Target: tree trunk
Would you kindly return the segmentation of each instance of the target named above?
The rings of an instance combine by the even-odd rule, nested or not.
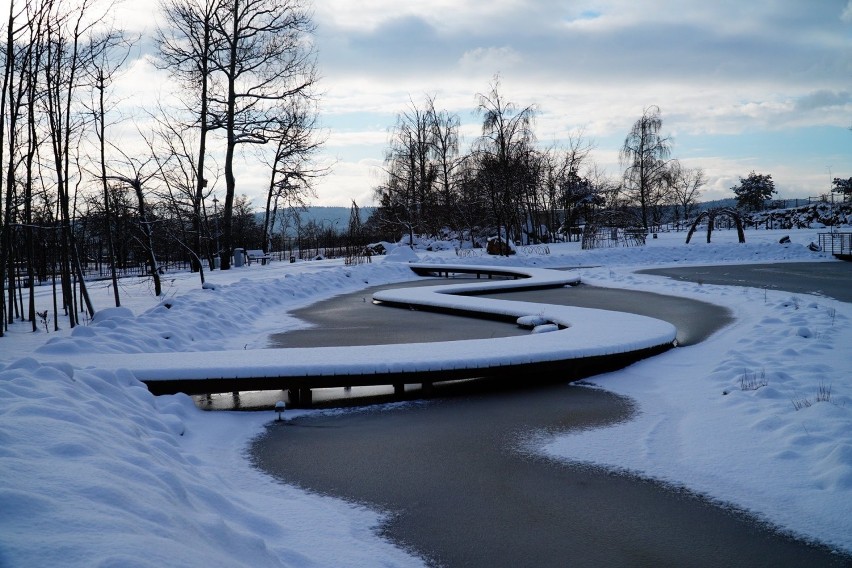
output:
[[[7,24],[6,53],[2,86],[0,93],[0,117],[4,117],[0,122],[0,168],[4,167],[3,162],[5,139],[6,94],[12,70],[14,47],[14,6],[10,1],[9,10],[9,15]],[[11,188],[7,187],[7,197],[5,207],[0,213],[0,291],[2,291],[6,278],[6,258],[9,236],[9,215]],[[5,299],[0,293],[0,338],[5,334]],[[4,178],[2,171],[0,171],[0,197],[2,197]]]
[[[141,181],[134,179],[133,187],[137,197],[139,210],[140,222],[142,229],[147,241],[146,251],[149,265],[155,288],[155,296],[160,297],[162,292],[159,270],[154,249],[151,226],[147,218]]]
[[[206,137],[208,130],[208,101],[209,61],[206,55],[209,51],[211,31],[210,14],[206,13],[204,22],[203,48],[206,52],[201,61],[200,131],[198,161],[197,168],[196,193],[193,205],[193,228],[195,236],[195,255],[193,255],[193,270],[204,271],[201,266],[202,244],[202,208],[204,188],[208,185],[204,175],[206,148]],[[202,274],[202,284],[204,279]]]
[[[113,231],[112,228],[112,218],[105,160],[105,122],[104,93],[105,87],[103,74],[100,73],[96,87],[99,92],[99,125],[98,134],[100,145],[101,175],[103,188],[104,204],[105,227],[107,235],[108,250],[115,307],[121,307],[118,285]]]

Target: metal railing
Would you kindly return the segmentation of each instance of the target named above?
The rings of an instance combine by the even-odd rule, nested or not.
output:
[[[852,232],[833,232],[829,233],[818,233],[818,243],[822,251],[835,255],[852,256]]]

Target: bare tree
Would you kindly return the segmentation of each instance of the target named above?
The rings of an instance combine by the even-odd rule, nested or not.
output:
[[[95,134],[98,142],[100,167],[100,176],[102,187],[106,234],[115,307],[121,306],[119,292],[109,190],[108,189],[106,158],[106,146],[107,106],[107,92],[117,74],[129,56],[133,42],[121,29],[111,29],[101,35],[90,37],[87,52],[90,62],[86,69],[91,83],[93,96],[89,109],[93,117]]]
[[[271,250],[274,227],[278,214],[279,205],[289,208],[303,208],[307,206],[307,198],[315,196],[313,185],[315,180],[329,172],[329,168],[312,165],[311,159],[325,141],[316,135],[316,112],[312,105],[308,106],[305,101],[292,101],[288,108],[282,108],[277,128],[271,133],[276,141],[276,149],[270,166],[271,172],[264,214],[263,230],[264,240],[262,245],[265,250]]]
[[[1,199],[0,230],[0,293],[4,288],[8,274],[9,311],[7,316],[5,296],[0,296],[0,336],[2,336],[8,324],[13,322],[13,308],[15,297],[14,265],[12,251],[12,225],[14,221],[15,203],[15,174],[18,145],[17,137],[19,133],[17,123],[21,111],[23,94],[22,87],[24,74],[21,61],[24,57],[18,43],[20,33],[26,27],[19,24],[21,13],[17,13],[14,4],[10,2],[6,33],[4,72],[0,97],[0,110],[3,118],[0,122],[0,169],[6,166],[5,177],[0,173],[0,196],[2,198],[5,180],[5,204]],[[4,165],[4,153],[7,143],[9,151],[8,163]],[[8,121],[8,132],[5,128]],[[16,83],[16,70],[18,79]]]
[[[491,210],[499,232],[505,230],[505,237],[511,241],[513,230],[516,235],[520,232],[520,222],[516,214],[522,192],[527,188],[529,153],[535,140],[532,128],[536,110],[532,105],[520,109],[513,103],[505,100],[501,93],[499,76],[495,76],[488,94],[477,94],[478,104],[477,111],[483,117],[481,137],[476,145],[480,181],[487,189]]]
[[[195,190],[192,200],[194,244],[193,257],[198,259],[193,265],[193,270],[201,270],[202,242],[204,212],[203,208],[205,188],[209,185],[205,162],[207,154],[207,138],[212,128],[209,110],[209,94],[212,82],[213,58],[219,39],[214,32],[215,15],[222,5],[221,0],[165,0],[162,5],[166,26],[158,29],[156,37],[160,54],[160,66],[166,69],[183,84],[191,99],[187,106],[187,112],[193,116],[192,124],[197,125],[198,133],[196,159],[183,162],[190,168]],[[178,156],[187,154],[179,151]]]
[[[197,135],[201,134],[195,129],[185,129],[178,123],[162,119],[167,113],[163,111],[154,117],[156,125],[153,135],[145,138],[150,152],[157,166],[157,176],[163,188],[155,194],[169,212],[174,222],[170,236],[189,255],[192,269],[198,272],[202,286],[205,282],[202,258],[207,255],[211,268],[215,268],[214,257],[219,254],[209,246],[211,233],[204,203],[211,196],[218,174],[216,170],[207,166],[214,183],[205,183],[198,194],[196,151],[198,146]]]
[[[433,121],[428,108],[420,108],[411,100],[409,107],[398,114],[396,124],[391,131],[389,146],[385,158],[385,166],[386,182],[375,191],[381,207],[384,223],[405,229],[409,236],[409,245],[413,245],[415,232],[428,232],[427,214],[434,201],[434,187],[437,174],[435,166],[431,159],[433,148]]]
[[[660,134],[662,123],[659,106],[650,106],[644,109],[642,117],[634,123],[620,151],[621,164],[626,167],[624,174],[625,191],[627,191],[630,199],[640,206],[643,226],[647,231],[654,206],[661,201],[660,191],[664,186],[664,176],[670,152],[670,141],[668,137],[664,137]]]
[[[542,170],[539,190],[540,196],[539,201],[545,214],[545,220],[552,239],[558,229],[567,230],[576,223],[583,212],[588,212],[590,207],[599,204],[600,197],[596,195],[594,186],[589,179],[581,174],[586,168],[587,161],[594,146],[591,141],[585,138],[583,130],[569,134],[566,144],[561,147],[553,146],[541,152],[541,164]]]
[[[666,179],[671,188],[676,204],[680,211],[675,213],[675,220],[680,221],[687,222],[691,217],[701,195],[701,187],[707,182],[703,168],[686,168],[677,160],[672,160],[669,166]]]
[[[436,191],[438,195],[438,208],[441,213],[439,217],[445,223],[452,223],[452,212],[457,209],[456,195],[460,177],[459,173],[463,163],[459,148],[460,138],[459,134],[460,120],[458,115],[452,114],[445,110],[437,110],[434,96],[429,96],[427,100],[427,110],[430,121],[430,137],[431,153],[434,164]]]
[[[34,332],[38,329],[37,315],[35,303],[35,229],[33,221],[33,207],[36,170],[35,160],[39,145],[39,135],[37,128],[36,108],[39,96],[38,72],[44,47],[42,32],[45,21],[46,13],[42,5],[34,6],[28,5],[29,14],[28,19],[29,40],[27,43],[29,47],[24,66],[26,77],[26,87],[27,139],[24,160],[25,173],[23,186],[24,192],[23,200],[24,204],[23,223],[25,234],[27,261],[27,279],[29,287],[28,310],[28,317]],[[4,278],[0,277],[0,283]]]
[[[131,159],[122,152],[124,159],[124,168],[130,170],[130,175],[107,175],[105,179],[114,180],[126,185],[134,191],[137,201],[138,208],[137,212],[142,233],[145,239],[142,244],[146,254],[150,274],[153,280],[155,296],[159,297],[163,293],[160,278],[160,269],[157,261],[153,239],[153,221],[150,217],[146,206],[143,188],[146,182],[156,175],[156,171],[143,176],[142,171],[153,158],[142,161]]]
[[[213,61],[214,72],[222,75],[221,88],[212,93],[211,100],[215,109],[215,125],[225,130],[225,149],[224,172],[226,192],[223,214],[223,248],[222,269],[229,269],[233,243],[231,225],[236,187],[235,154],[238,146],[248,144],[265,144],[274,138],[282,113],[294,100],[314,99],[313,91],[317,78],[314,50],[308,38],[313,31],[311,15],[300,0],[223,0],[222,8],[214,14],[214,32],[222,43],[216,45]]]
[[[89,60],[86,54],[87,44],[85,40],[103,18],[91,13],[92,0],[79,0],[71,5],[47,0],[51,15],[46,30],[46,45],[43,68],[45,90],[45,113],[47,117],[48,136],[53,156],[55,179],[58,197],[58,206],[62,235],[61,244],[63,297],[69,316],[69,322],[72,327],[78,323],[76,308],[76,295],[73,291],[71,276],[72,269],[76,275],[82,298],[90,317],[95,314],[84,279],[75,237],[72,227],[72,195],[71,148],[80,138],[84,123],[73,106],[84,76],[84,69]]]

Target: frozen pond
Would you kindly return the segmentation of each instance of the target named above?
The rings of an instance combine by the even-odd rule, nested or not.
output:
[[[256,466],[288,483],[386,510],[390,516],[381,533],[437,565],[458,566],[528,565],[532,566],[595,565],[784,566],[843,565],[845,560],[772,531],[747,517],[692,495],[626,475],[550,461],[529,451],[529,444],[547,433],[596,427],[629,419],[637,411],[629,400],[606,392],[566,384],[507,389],[474,381],[437,388],[432,401],[315,415],[272,425],[251,449]],[[296,315],[317,324],[315,329],[279,335],[283,345],[330,344],[347,340],[365,343],[446,340],[446,330],[463,330],[463,338],[519,333],[512,325],[434,314],[370,306],[368,291],[329,300]],[[680,301],[662,295],[581,287],[510,294],[514,298],[624,310],[628,308],[676,323],[681,343],[697,342],[730,319],[727,310],[688,300]],[[352,314],[370,312],[382,329],[361,326],[364,320]]]

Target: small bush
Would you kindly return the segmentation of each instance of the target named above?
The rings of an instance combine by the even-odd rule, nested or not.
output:
[[[817,393],[816,397],[815,402],[831,402],[831,385],[825,385],[824,383],[820,383]]]
[[[755,372],[744,371],[744,373],[740,378],[740,389],[743,391],[753,391],[768,385],[766,377],[765,369],[762,369],[759,374]]]
[[[806,397],[800,397],[791,400],[795,410],[797,411],[803,408],[807,408],[818,402],[832,402],[832,390],[831,386],[821,382],[819,386],[815,397],[813,401]]]

